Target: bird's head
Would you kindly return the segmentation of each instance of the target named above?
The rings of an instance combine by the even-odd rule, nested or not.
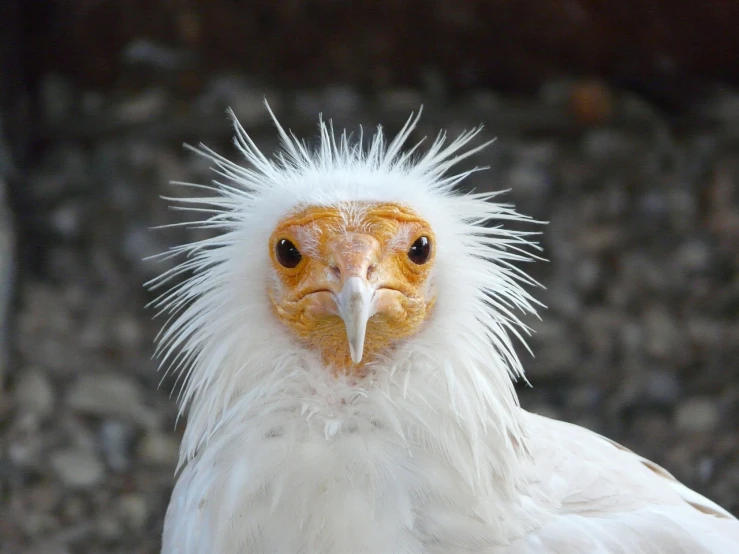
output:
[[[242,402],[243,413],[262,405],[254,398],[289,399],[300,404],[312,391],[359,386],[403,387],[403,396],[408,393],[408,379],[418,379],[419,406],[438,394],[437,400],[458,408],[477,403],[480,414],[493,405],[515,406],[516,401],[510,378],[523,374],[509,335],[519,336],[525,329],[516,312],[534,312],[535,301],[521,285],[534,283],[515,264],[530,259],[528,233],[504,228],[502,222],[528,219],[495,199],[497,193],[460,193],[456,186],[475,169],[455,174],[449,169],[485,146],[463,150],[479,130],[466,133],[448,143],[442,133],[424,152],[404,146],[419,119],[413,116],[390,143],[379,129],[369,141],[333,132],[331,125],[321,122],[317,148],[310,148],[277,125],[283,148],[272,157],[263,155],[237,122],[235,144],[249,162],[243,167],[202,146],[194,150],[214,162],[221,179],[210,186],[181,183],[197,193],[178,201],[207,217],[195,225],[218,231],[213,237],[174,248],[173,255],[185,255],[184,261],[155,281],[158,286],[179,275],[186,277],[158,300],[158,305],[171,319],[158,340],[164,363],[183,372],[183,406],[192,404],[190,428],[194,436],[217,427],[220,416],[235,402]],[[514,423],[501,424],[510,431]]]
[[[413,335],[430,315],[435,298],[431,274],[434,263],[435,237],[430,224],[410,208],[396,203],[358,201],[329,206],[311,206],[300,209],[281,219],[271,235],[268,245],[273,274],[267,291],[277,319],[310,348],[319,352],[325,364],[338,372],[356,373],[398,341]]]

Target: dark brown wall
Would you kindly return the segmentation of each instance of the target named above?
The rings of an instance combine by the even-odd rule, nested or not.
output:
[[[197,60],[190,65],[187,80],[197,82],[199,72],[235,66],[251,74],[262,75],[276,83],[308,85],[348,81],[369,87],[418,83],[422,67],[439,68],[454,89],[483,85],[510,90],[531,90],[544,80],[560,74],[602,75],[616,82],[654,90],[656,94],[677,94],[673,89],[699,82],[718,80],[736,82],[739,78],[739,1],[649,0],[380,0],[364,1],[332,0],[58,0],[50,4],[54,16],[40,35],[38,62],[43,69],[59,68],[87,85],[107,86],[120,79],[121,50],[135,38],[147,37],[197,54]]]

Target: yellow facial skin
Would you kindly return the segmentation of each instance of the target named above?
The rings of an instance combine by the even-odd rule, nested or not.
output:
[[[271,260],[276,276],[268,291],[276,317],[310,348],[320,352],[323,361],[334,373],[361,376],[366,373],[367,365],[392,348],[393,343],[414,334],[429,315],[436,298],[429,284],[429,275],[434,262],[435,240],[429,225],[409,208],[387,203],[352,202],[333,207],[308,207],[283,219],[272,234],[269,244]],[[301,254],[296,267],[286,267],[278,254],[278,245],[285,240],[290,241]],[[429,241],[428,257],[409,257],[409,249],[425,236]]]

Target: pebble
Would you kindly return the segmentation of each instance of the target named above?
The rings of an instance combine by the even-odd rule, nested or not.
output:
[[[21,411],[32,414],[42,420],[51,413],[54,407],[55,399],[53,387],[48,378],[40,371],[33,369],[26,369],[21,371],[19,378],[15,386],[14,397],[16,405]]]
[[[648,372],[644,389],[645,395],[651,402],[667,406],[674,406],[678,401],[682,393],[682,388],[678,378],[674,372],[659,369],[655,369]]]
[[[568,374],[577,370],[577,360],[576,356],[577,350],[568,331],[567,326],[560,320],[550,318],[534,323],[534,333],[530,342],[536,357],[527,364],[527,371],[532,377]]]
[[[116,107],[114,111],[114,117],[119,120],[128,123],[140,123],[152,120],[161,116],[164,112],[169,102],[169,98],[167,92],[160,88],[151,88],[140,93],[126,100]]]
[[[576,410],[592,410],[597,408],[603,400],[603,394],[598,388],[591,385],[582,385],[572,389],[570,394],[569,405]]]
[[[715,399],[707,397],[695,397],[688,399],[679,406],[674,417],[675,423],[678,429],[687,432],[706,432],[711,431],[716,428],[720,420],[720,415],[719,408]]]
[[[175,436],[157,431],[150,431],[143,437],[138,446],[137,452],[139,457],[143,462],[157,465],[170,466],[176,464],[179,456],[179,441]]]
[[[676,258],[677,262],[689,271],[698,272],[705,270],[710,266],[712,256],[710,246],[704,241],[695,239],[685,243],[676,251]]]
[[[412,112],[415,114],[424,103],[423,97],[414,89],[397,88],[383,91],[378,94],[376,102],[378,106],[381,106],[389,111],[395,112],[406,116]]]
[[[28,182],[30,190],[36,201],[45,200],[51,201],[61,198],[68,199],[71,193],[89,190],[87,186],[94,182],[90,174],[90,163],[89,156],[79,145],[62,143],[50,154],[43,167],[39,168],[30,178]]]
[[[45,541],[31,546],[24,552],[27,554],[70,554],[71,552],[68,547],[68,546],[60,542],[51,542]]]
[[[191,59],[192,55],[184,51],[175,49],[162,43],[157,42],[146,39],[136,39],[126,45],[122,52],[122,61],[127,64],[132,65],[144,65],[163,72],[171,72],[182,69]]]
[[[281,105],[280,97],[274,92],[267,93],[263,88],[255,85],[243,76],[231,74],[225,74],[216,76],[210,80],[204,92],[197,101],[198,108],[205,114],[211,114],[215,117],[222,118],[227,108],[231,108],[242,125],[247,129],[266,122],[269,118],[269,114],[264,105],[265,98],[273,111],[279,112]]]
[[[136,432],[135,428],[130,424],[115,420],[107,420],[101,424],[99,432],[100,445],[108,466],[116,472],[120,472],[126,470],[130,465],[131,461],[130,457],[133,442],[135,438]]]
[[[595,161],[606,161],[615,158],[623,158],[634,146],[633,140],[622,132],[605,128],[597,127],[585,134],[582,140],[581,147],[584,155],[589,158]]]
[[[72,110],[74,104],[76,99],[76,94],[71,83],[66,77],[56,73],[47,75],[41,80],[40,87],[40,98],[44,116],[49,122],[56,123],[66,120]]]
[[[105,469],[103,465],[100,461],[94,454],[78,448],[66,448],[52,453],[50,459],[51,466],[57,476],[65,486],[75,489],[83,489],[93,487],[101,483],[105,476]]]
[[[681,334],[676,321],[676,316],[672,314],[663,306],[655,305],[648,309],[644,319],[647,336],[645,344],[648,353],[658,358],[670,358],[672,354],[678,346],[678,342]]]
[[[338,119],[345,120],[349,118],[358,111],[361,106],[361,97],[357,91],[352,87],[339,85],[334,85],[326,88],[323,92],[323,100],[325,105],[330,106],[330,113],[325,114]],[[350,125],[355,122],[348,121]]]
[[[112,515],[105,514],[98,518],[96,525],[97,536],[107,541],[112,541],[119,538],[124,532],[123,526],[119,518]]]
[[[3,177],[4,167],[3,161],[0,159],[0,387],[2,386],[3,378],[6,368],[10,362],[8,353],[11,349],[8,343],[11,335],[8,327],[13,300],[16,269],[15,239],[15,231],[10,211],[7,207],[5,184]],[[0,152],[0,158],[4,157],[2,152]]]
[[[132,379],[120,374],[108,373],[110,374],[87,374],[80,376],[70,389],[66,397],[66,403],[72,409],[81,413],[98,416],[118,418],[148,428],[153,428],[157,426],[159,421],[158,414],[143,403],[143,397],[140,388]]]
[[[145,270],[148,275],[153,276],[158,275],[164,265],[155,256],[165,251],[166,247],[158,239],[151,229],[142,224],[132,224],[125,232],[123,239],[123,253],[129,262],[135,267]]]
[[[82,211],[80,204],[74,201],[70,201],[63,204],[56,209],[51,215],[49,221],[53,230],[63,238],[68,240],[78,238],[81,229]]]
[[[121,497],[119,504],[121,515],[127,527],[134,531],[141,531],[145,526],[150,514],[149,505],[146,498],[142,495],[133,493]]]
[[[557,149],[553,143],[546,141],[542,141],[532,144],[517,145],[511,154],[513,158],[511,167],[504,179],[503,188],[510,188],[517,201],[546,201],[552,189],[553,181],[552,165],[556,159]]]
[[[580,290],[584,293],[588,293],[597,289],[602,283],[602,273],[600,265],[595,257],[583,257],[576,266],[574,273],[575,283]]]
[[[561,413],[554,407],[549,404],[545,403],[536,403],[527,407],[528,411],[534,413],[543,417],[554,419],[561,419]]]

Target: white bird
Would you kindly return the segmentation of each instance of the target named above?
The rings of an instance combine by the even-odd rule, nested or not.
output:
[[[201,145],[198,151],[213,161],[224,182],[200,187],[205,196],[179,200],[206,215],[199,225],[220,231],[217,236],[173,249],[186,259],[155,282],[159,285],[180,274],[187,277],[163,296],[158,306],[172,317],[158,341],[163,361],[181,372],[183,384],[180,406],[189,416],[180,452],[179,473],[165,520],[163,554],[472,554],[686,554],[739,552],[739,522],[719,506],[684,486],[659,466],[584,428],[534,415],[521,409],[511,380],[524,375],[510,338],[527,331],[518,318],[538,305],[523,286],[535,284],[516,264],[532,259],[530,235],[503,227],[504,222],[529,220],[489,194],[460,194],[454,189],[471,171],[453,174],[450,168],[486,145],[464,150],[478,131],[467,132],[449,143],[442,133],[424,154],[403,147],[419,119],[413,116],[389,144],[380,127],[367,144],[320,122],[320,144],[313,150],[276,123],[283,149],[273,157],[263,155],[237,121],[235,142],[248,163],[243,168]]]

